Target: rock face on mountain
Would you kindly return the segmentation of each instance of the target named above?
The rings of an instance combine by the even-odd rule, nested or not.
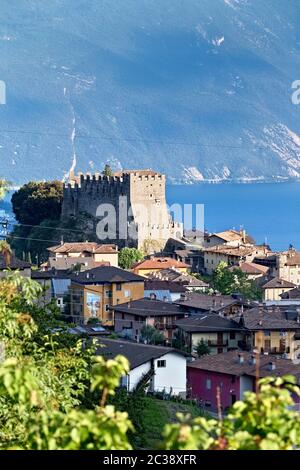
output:
[[[19,184],[30,179],[63,178],[71,168],[85,172],[101,170],[108,161],[115,170],[123,168],[151,168],[166,173],[170,181],[236,180],[247,181],[300,178],[300,105],[292,104],[292,83],[300,77],[300,12],[298,0],[281,1],[231,0],[113,0],[51,0],[29,0],[25,2],[2,0],[0,30],[0,80],[6,83],[6,105],[0,105],[0,174]]]

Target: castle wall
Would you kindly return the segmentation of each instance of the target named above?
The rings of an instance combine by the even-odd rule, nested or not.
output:
[[[121,248],[125,246],[133,246],[143,249],[146,253],[161,250],[170,237],[182,236],[182,224],[174,224],[168,213],[165,196],[165,176],[153,172],[148,174],[136,172],[125,173],[121,176],[104,177],[99,174],[91,175],[80,174],[64,188],[62,217],[76,216],[80,213],[87,213],[95,217],[103,217],[103,213],[99,213],[99,205],[110,204],[116,209],[116,238],[108,238],[106,242],[115,243]],[[120,232],[118,227],[123,227],[123,231],[129,229],[129,238]],[[128,210],[131,206],[131,212],[128,216]]]

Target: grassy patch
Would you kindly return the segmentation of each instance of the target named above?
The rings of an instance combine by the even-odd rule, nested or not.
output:
[[[158,448],[162,440],[162,434],[165,424],[177,421],[176,414],[179,412],[186,414],[190,414],[193,418],[202,415],[201,410],[192,405],[179,403],[150,397],[145,397],[145,406],[143,412],[143,418],[142,416],[144,431],[144,448],[149,449],[154,449]]]

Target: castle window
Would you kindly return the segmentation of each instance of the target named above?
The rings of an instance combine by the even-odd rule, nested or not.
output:
[[[116,285],[116,289],[117,291],[121,291],[122,289],[122,287],[121,283],[117,283]]]

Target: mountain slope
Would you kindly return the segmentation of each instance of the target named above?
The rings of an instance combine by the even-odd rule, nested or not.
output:
[[[171,180],[191,182],[206,179],[232,179],[253,180],[292,178],[300,178],[300,107],[291,104],[292,82],[300,77],[300,12],[298,0],[289,0],[288,4],[279,0],[200,0],[126,0],[50,0],[29,0],[25,2],[2,0],[0,15],[0,79],[7,83],[7,104],[0,107],[0,174],[19,184],[27,179],[62,178],[73,165],[79,171],[97,171],[108,161],[115,167],[150,167],[166,172]]]

